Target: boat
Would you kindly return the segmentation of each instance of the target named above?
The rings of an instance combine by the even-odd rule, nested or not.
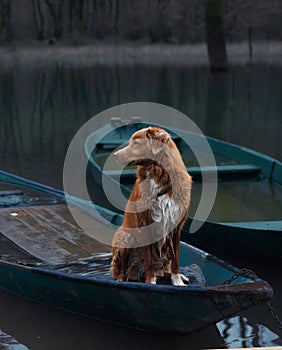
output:
[[[187,166],[187,169],[193,178],[193,183],[190,215],[182,233],[182,240],[215,254],[228,254],[244,256],[253,259],[282,259],[282,252],[280,248],[282,244],[282,163],[277,160],[247,148],[209,137],[207,139],[215,157],[216,167],[204,166],[200,168],[194,156],[186,145],[183,139],[189,139],[196,144],[203,136],[174,128],[170,128],[169,131],[177,145]],[[107,185],[113,193],[119,192],[120,187],[123,194],[128,197],[135,179],[136,169],[131,167],[126,168],[121,171],[117,169],[114,161],[108,161],[109,154],[117,147],[126,143],[134,132],[149,125],[144,122],[117,121],[116,117],[113,122],[105,125],[88,136],[85,141],[85,153],[88,160],[88,179],[102,189],[103,178],[107,180]],[[195,234],[190,232],[190,227],[192,219],[200,200],[202,188],[202,176],[216,173],[219,178],[217,196],[211,214]],[[103,205],[114,210],[104,197]],[[106,171],[103,167],[107,164]]]
[[[88,236],[73,220],[66,204],[64,192],[5,172],[0,172],[0,194],[7,198],[1,201],[0,218],[0,287],[9,292],[63,310],[102,321],[150,332],[191,333],[205,328],[255,305],[268,302],[274,293],[268,283],[256,276],[250,271],[241,270],[197,248],[182,242],[180,246],[180,260],[181,272],[191,279],[186,287],[177,287],[170,285],[166,279],[161,280],[155,285],[133,282],[118,282],[112,279],[109,273],[111,254],[108,247]],[[88,209],[88,204],[81,199],[74,199],[72,204],[80,210]],[[114,222],[116,214],[99,207],[100,214]]]

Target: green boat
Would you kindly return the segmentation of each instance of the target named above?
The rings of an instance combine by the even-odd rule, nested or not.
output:
[[[242,271],[207,253],[185,243],[180,244],[180,259],[181,271],[189,277],[190,283],[184,287],[170,286],[166,280],[159,280],[157,285],[131,282],[116,282],[109,276],[109,266],[111,259],[110,249],[84,233],[73,220],[65,202],[65,194],[61,191],[0,171],[0,225],[1,229],[0,240],[0,288],[29,299],[63,310],[107,322],[151,332],[193,333],[260,303],[268,302],[272,297],[273,291],[269,285],[249,271]],[[73,197],[72,205],[86,214],[93,204]],[[99,214],[110,222],[116,222],[116,214],[99,207]]]
[[[282,163],[272,158],[244,147],[222,141],[211,137],[207,137],[208,142],[214,154],[216,166],[204,166],[200,168],[194,155],[184,141],[188,139],[195,144],[200,143],[202,136],[170,127],[169,131],[180,150],[188,171],[193,176],[193,183],[190,216],[182,233],[182,240],[215,254],[222,254],[243,255],[250,258],[282,259],[281,247],[282,243]],[[115,129],[110,122],[87,137],[85,144],[85,151],[88,162],[88,183],[94,182],[101,191],[103,181],[102,176],[107,179],[107,184],[115,194],[119,189],[128,197],[135,179],[136,169],[131,167],[126,168],[121,172],[113,159],[109,161],[109,154],[117,147],[127,142],[135,131],[148,126],[145,122],[128,122],[118,124],[114,120]],[[195,212],[198,206],[202,191],[202,176],[216,173],[219,179],[216,199],[212,210],[207,220],[196,233],[190,233],[189,229]],[[103,206],[114,209],[103,196]],[[102,171],[106,161],[107,169]],[[97,202],[97,197],[92,199]]]

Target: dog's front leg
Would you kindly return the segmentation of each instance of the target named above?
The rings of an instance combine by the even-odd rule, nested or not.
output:
[[[177,286],[185,286],[188,285],[183,282],[189,283],[189,279],[184,275],[179,273],[179,253],[180,235],[181,229],[179,226],[175,231],[173,237],[173,241],[174,255],[171,266],[171,281],[172,285]]]
[[[129,257],[129,253],[128,249],[118,248],[114,248],[113,254],[113,258],[111,264],[110,273],[113,278],[118,281],[121,282],[126,280],[126,273],[128,266]]]
[[[143,250],[143,254],[145,265],[145,282],[148,283],[152,284],[156,284],[156,275],[155,277],[152,261],[152,257],[151,246],[147,246],[142,248]]]

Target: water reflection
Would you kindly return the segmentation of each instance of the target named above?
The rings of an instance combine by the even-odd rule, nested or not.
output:
[[[99,66],[91,67],[24,67],[18,66],[13,69],[0,69],[0,156],[1,168],[54,185],[61,185],[63,161],[69,142],[81,125],[98,112],[117,104],[138,101],[151,101],[169,105],[182,111],[197,123],[205,134],[247,146],[281,159],[282,155],[280,137],[281,127],[282,93],[281,85],[282,77],[282,67],[256,66],[251,69],[243,67],[234,67],[226,74],[210,74],[207,68],[202,67],[132,66]]]
[[[237,317],[230,318],[221,322],[217,323],[217,327],[225,343],[224,345],[228,348],[245,348],[275,346],[282,345],[282,341],[277,334],[273,332],[267,327],[263,325],[251,320],[246,317],[242,316],[235,316]]]

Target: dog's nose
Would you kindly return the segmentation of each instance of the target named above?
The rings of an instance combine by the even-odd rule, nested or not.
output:
[[[115,160],[118,161],[122,158],[120,150],[118,151],[116,151],[113,155]]]
[[[114,158],[118,158],[119,151],[117,151],[113,154]]]

